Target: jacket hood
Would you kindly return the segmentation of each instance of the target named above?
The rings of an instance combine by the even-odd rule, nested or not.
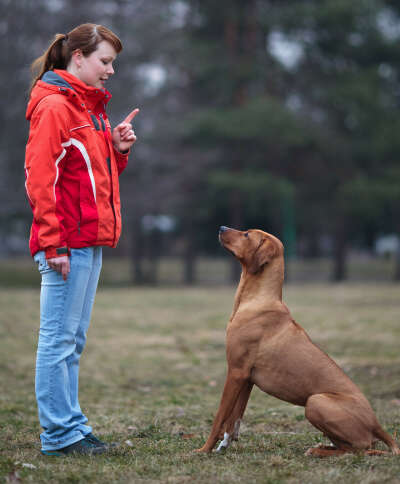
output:
[[[26,112],[26,120],[30,120],[35,109],[41,100],[46,97],[53,94],[62,94],[66,96],[81,110],[95,110],[97,104],[102,103],[104,108],[111,98],[111,94],[107,90],[89,86],[75,76],[64,70],[55,69],[57,70],[46,72],[35,85],[31,93]]]

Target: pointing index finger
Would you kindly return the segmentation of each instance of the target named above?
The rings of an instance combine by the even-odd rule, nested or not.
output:
[[[126,123],[130,123],[133,118],[138,114],[140,110],[137,108],[135,108],[124,120],[123,122]]]

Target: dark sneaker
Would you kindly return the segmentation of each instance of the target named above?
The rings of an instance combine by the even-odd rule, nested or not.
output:
[[[86,440],[91,443],[97,445],[95,446],[103,447],[107,449],[111,448],[118,447],[118,444],[116,443],[106,443],[97,438],[93,433],[90,433],[85,436],[85,440]]]
[[[41,450],[42,455],[53,456],[78,455],[91,455],[100,454],[106,452],[107,448],[106,446],[97,445],[85,439],[79,441],[63,448],[54,450]]]
[[[85,440],[100,447],[106,447],[109,445],[107,444],[96,437],[93,433],[90,433],[85,436]]]

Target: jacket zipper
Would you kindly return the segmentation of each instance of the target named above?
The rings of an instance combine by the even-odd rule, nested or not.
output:
[[[114,193],[113,186],[113,182],[111,164],[111,152],[112,146],[108,137],[108,135],[105,122],[103,118],[103,113],[99,113],[100,122],[106,144],[110,153],[109,154],[110,156],[106,158],[110,176],[110,192],[111,190],[110,198],[110,202],[114,218],[114,235],[113,246],[115,243],[117,226],[117,222],[114,205],[113,194]],[[100,131],[100,126],[98,122],[97,117],[88,109],[88,113],[91,118],[96,131]],[[78,232],[80,235],[80,222],[78,222]]]
[[[115,212],[113,196],[114,192],[113,187],[113,181],[111,163],[111,152],[112,146],[110,142],[106,128],[105,122],[103,118],[103,114],[99,112],[99,116],[106,144],[108,148],[109,152],[109,157],[106,159],[109,170],[110,176],[110,184],[111,194],[110,199],[111,207],[113,212],[114,220],[114,238],[113,245],[115,244],[117,225],[117,221]]]

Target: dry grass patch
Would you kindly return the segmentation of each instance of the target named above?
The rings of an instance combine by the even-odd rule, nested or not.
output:
[[[233,300],[234,288],[118,289],[101,288],[98,294],[87,346],[81,364],[81,404],[98,434],[108,441],[117,441],[123,444],[108,455],[95,458],[48,459],[39,455],[39,430],[34,392],[34,368],[39,309],[39,290],[0,290],[0,479],[12,479],[16,472],[23,482],[84,482],[95,483],[124,482],[193,482],[197,483],[248,482],[262,483],[297,482],[318,483],[399,482],[400,460],[395,457],[346,456],[324,460],[313,460],[302,455],[307,448],[325,440],[304,418],[303,409],[283,403],[254,389],[247,409],[241,439],[224,455],[198,456],[191,451],[204,443],[218,405],[225,375],[224,335]],[[398,352],[400,301],[397,285],[306,285],[285,287],[285,299],[295,318],[309,333],[311,337],[342,365],[368,396],[384,427],[391,433],[400,428],[400,356]]]

